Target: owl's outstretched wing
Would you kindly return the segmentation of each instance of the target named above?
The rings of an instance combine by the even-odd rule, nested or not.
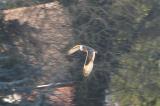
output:
[[[95,56],[95,52],[93,51],[88,50],[87,53],[86,59],[83,67],[83,74],[85,77],[89,76],[89,75],[91,72],[93,68],[93,64]]]
[[[68,55],[70,55],[74,53],[79,50],[80,50],[80,45],[77,45],[75,46],[68,51]]]

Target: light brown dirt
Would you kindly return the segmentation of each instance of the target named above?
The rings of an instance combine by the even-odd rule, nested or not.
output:
[[[32,48],[29,52],[33,52],[35,50],[31,50],[37,48],[41,49],[40,53],[33,56],[31,54],[31,58],[29,60],[33,65],[38,64],[42,66],[42,70],[46,75],[48,77],[44,77],[44,79],[52,78],[50,80],[57,75],[58,75],[58,77],[63,79],[64,76],[60,76],[61,73],[68,75],[67,68],[68,62],[65,57],[66,55],[66,50],[65,48],[69,43],[72,39],[72,32],[71,23],[68,15],[69,13],[60,5],[58,1],[54,2],[31,7],[26,7],[15,9],[8,10],[4,10],[3,13],[5,17],[5,21],[14,21],[14,20],[18,21],[20,25],[26,24],[37,30],[38,30],[38,32],[34,32],[34,30],[30,29],[29,30],[21,27],[20,29],[23,30],[23,33],[27,33],[31,35],[28,36],[30,36],[37,40],[39,42],[34,42],[37,46],[36,48]],[[19,48],[19,51],[23,52],[27,57],[28,55]],[[41,58],[40,60],[33,58],[36,57]]]
[[[64,9],[64,7],[60,5],[58,1],[56,1],[51,3],[39,5],[31,7],[26,7],[14,9],[5,10],[3,11],[4,19],[6,22],[11,23],[15,23],[17,30],[13,27],[11,27],[10,32],[12,37],[12,35],[17,36],[19,37],[14,42],[17,49],[15,52],[24,56],[24,58],[27,58],[27,62],[33,66],[34,67],[40,67],[37,69],[39,69],[42,75],[39,79],[38,77],[37,85],[42,84],[58,82],[69,80],[68,78],[70,77],[69,68],[71,64],[66,58],[67,48],[68,50],[67,46],[71,42],[73,42],[72,33],[71,20],[70,20],[68,15],[68,11]],[[73,102],[74,91],[74,87],[62,87],[54,90],[53,91],[54,96],[49,96],[49,100],[53,102],[57,106],[72,106]],[[27,97],[33,101],[34,101],[35,95]],[[16,35],[13,34],[18,31],[22,31]],[[32,70],[32,66],[30,69]],[[34,70],[32,71],[36,71],[38,70]]]

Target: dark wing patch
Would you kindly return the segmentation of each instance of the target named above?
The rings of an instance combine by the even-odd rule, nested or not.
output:
[[[85,65],[88,65],[90,61],[91,61],[93,56],[93,52],[89,50],[86,58]]]

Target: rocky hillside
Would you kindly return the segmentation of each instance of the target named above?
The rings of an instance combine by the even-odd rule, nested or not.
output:
[[[70,62],[67,58],[67,51],[71,42],[74,42],[72,36],[73,36],[72,29],[72,24],[70,19],[68,15],[69,15],[68,11],[64,9],[62,5],[61,6],[59,2],[55,1],[55,2],[30,7],[26,7],[14,9],[10,9],[1,11],[1,21],[0,19],[1,26],[1,30],[0,28],[1,33],[0,37],[1,37],[0,51],[1,57],[0,77],[1,81],[6,83],[11,82],[22,81],[23,83],[19,85],[27,88],[28,86],[33,87],[37,85],[51,83],[57,83],[62,82],[73,81],[73,79],[70,71],[70,67],[73,66],[74,62]],[[70,92],[69,95],[73,95],[70,90],[66,90],[66,92]],[[20,87],[15,85],[11,87]],[[57,99],[55,103],[59,103]],[[53,91],[56,92],[62,92],[60,91]],[[51,98],[56,98],[54,97],[48,97]],[[63,89],[62,87],[58,89]]]
[[[52,2],[54,3],[45,4],[27,8],[26,7],[22,8],[15,9],[9,10],[5,10],[2,12],[4,21],[7,23],[7,28],[5,29],[9,32],[7,36],[11,37],[12,42],[7,41],[13,45],[8,44],[14,53],[23,57],[27,62],[33,66],[34,66],[38,67],[38,71],[40,71],[40,69],[42,73],[46,73],[46,75],[43,79],[47,78],[49,81],[55,78],[56,79],[64,79],[64,75],[62,78],[61,73],[62,73],[67,76],[68,73],[67,68],[68,64],[68,60],[66,58],[66,47],[72,39],[72,31],[70,19],[69,20],[68,14],[58,2]],[[6,47],[7,50],[3,52],[8,52],[9,47]],[[3,44],[3,46],[7,46],[7,44]],[[61,70],[59,71],[56,70]]]

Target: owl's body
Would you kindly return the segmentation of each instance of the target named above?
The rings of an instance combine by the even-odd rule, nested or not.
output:
[[[88,46],[82,45],[77,45],[75,46],[68,51],[68,53],[69,55],[74,53],[79,50],[84,52],[87,53],[87,54],[83,68],[83,73],[84,77],[88,77],[90,74],[93,68],[94,60],[95,59],[95,55],[97,52],[92,48]]]

